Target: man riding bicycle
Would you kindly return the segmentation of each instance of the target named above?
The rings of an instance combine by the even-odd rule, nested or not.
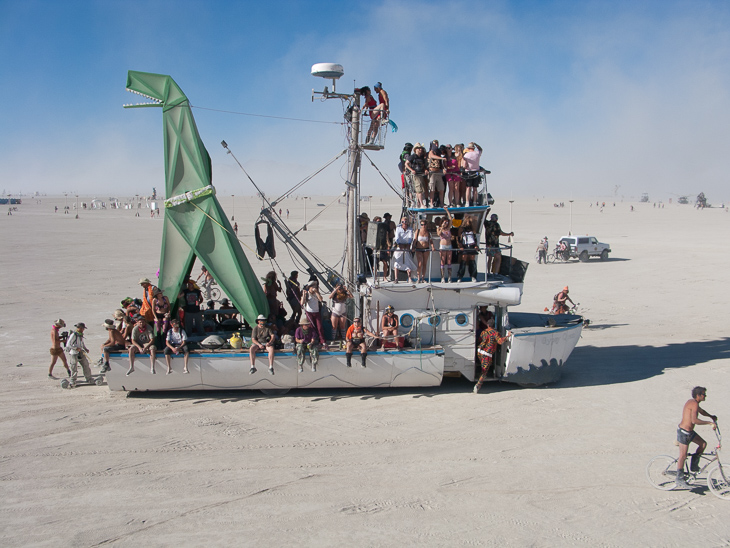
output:
[[[566,301],[570,301],[573,306],[576,304],[568,297],[569,290],[568,286],[565,286],[562,291],[555,295],[554,299],[553,310],[553,314],[565,314],[569,312],[569,308],[567,306]]]
[[[706,400],[706,388],[698,386],[692,389],[692,398],[685,403],[682,414],[682,418],[677,430],[677,439],[679,443],[679,458],[677,462],[676,484],[674,488],[691,488],[685,479],[683,469],[688,452],[689,444],[694,443],[698,445],[696,452],[692,455],[690,463],[690,470],[696,472],[700,470],[699,463],[702,454],[706,447],[706,443],[694,430],[695,425],[711,424],[715,430],[717,417],[708,413],[699,407],[699,403]],[[710,421],[698,420],[698,413],[713,419]]]
[[[556,246],[554,253],[556,257],[564,261],[568,261],[570,258],[570,251],[565,241],[561,240]]]

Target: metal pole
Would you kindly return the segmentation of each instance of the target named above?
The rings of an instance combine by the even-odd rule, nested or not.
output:
[[[570,206],[570,226],[569,235],[572,235],[572,205],[574,200],[570,199],[572,200],[569,200]]]
[[[355,92],[352,116],[352,125],[348,152],[349,170],[347,185],[347,202],[348,206],[347,219],[347,251],[346,274],[349,287],[354,287],[356,283],[359,247],[358,243],[359,235],[359,182],[358,178],[360,157],[359,139],[360,125],[360,94]]]
[[[234,221],[235,219],[235,195],[232,194],[232,212],[231,221]]]
[[[511,199],[509,200],[510,208],[510,232],[513,232],[512,225],[512,205],[514,202],[515,201]],[[508,238],[508,242],[510,241]]]
[[[74,218],[78,219],[79,217],[79,210],[78,197],[78,193],[76,196],[76,217]]]
[[[307,208],[306,210],[307,197],[303,197],[304,205],[304,220],[303,231],[307,231]]]

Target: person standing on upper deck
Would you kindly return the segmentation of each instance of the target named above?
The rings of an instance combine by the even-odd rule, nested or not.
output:
[[[482,148],[477,143],[472,142],[467,145],[463,160],[463,167],[465,171],[466,188],[466,198],[468,206],[476,205],[478,200],[478,189],[481,179],[479,174],[480,168],[480,160],[482,153]]]
[[[414,154],[410,155],[406,160],[406,171],[410,173],[416,196],[416,206],[419,208],[426,207],[426,191],[428,187],[428,172],[427,159],[424,146],[420,143],[416,143],[413,150]]]
[[[428,154],[429,176],[429,194],[431,207],[443,207],[444,203],[445,182],[444,179],[444,153],[439,145],[439,141],[435,140],[430,143],[430,149]]]
[[[484,228],[486,245],[488,257],[488,272],[499,273],[501,265],[502,258],[499,241],[499,236],[514,236],[513,232],[507,233],[503,232],[498,222],[498,215],[492,214],[489,221],[485,221]]]

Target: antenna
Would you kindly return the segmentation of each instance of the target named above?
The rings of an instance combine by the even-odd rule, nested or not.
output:
[[[325,99],[328,98],[349,98],[351,95],[336,93],[336,81],[344,75],[344,69],[341,64],[331,63],[317,63],[312,66],[311,71],[311,75],[332,80],[332,89],[331,93],[325,85],[323,92],[316,92],[312,89],[312,102],[314,99],[314,95],[323,95]]]

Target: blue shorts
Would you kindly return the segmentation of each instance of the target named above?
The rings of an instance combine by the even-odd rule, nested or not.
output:
[[[681,444],[688,445],[692,442],[696,435],[696,431],[687,431],[683,429],[678,427],[677,432],[677,441]]]

